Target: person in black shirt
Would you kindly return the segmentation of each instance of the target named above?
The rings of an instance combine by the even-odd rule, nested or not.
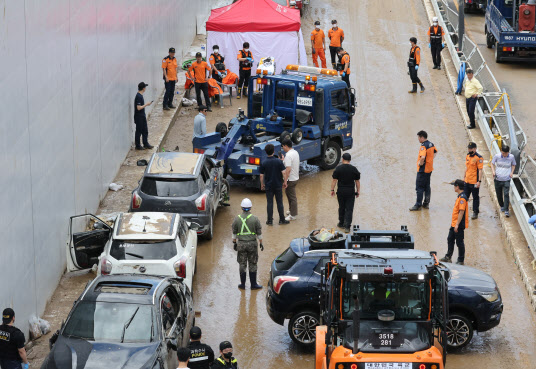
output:
[[[188,347],[190,350],[190,357],[188,367],[191,369],[209,369],[214,361],[214,353],[212,349],[209,345],[204,344],[200,342],[201,340],[202,333],[200,328],[196,326],[193,326],[190,331],[190,343]]]
[[[2,319],[3,324],[0,327],[0,369],[28,369],[29,364],[24,346],[25,342],[24,334],[17,328],[13,326],[15,319],[15,314],[12,308],[7,308],[3,310]]]
[[[283,178],[286,168],[282,160],[274,156],[274,144],[268,144],[264,147],[268,157],[260,164],[260,173],[261,190],[266,190],[267,206],[267,225],[273,225],[273,199],[275,195],[279,217],[279,224],[286,224],[290,223],[285,218],[282,192],[282,188],[286,185],[283,184]]]
[[[138,92],[136,95],[134,104],[135,106],[134,116],[134,120],[136,127],[135,136],[135,140],[136,150],[152,149],[153,147],[148,142],[148,132],[147,121],[145,111],[145,107],[146,107],[152,104],[152,101],[146,104],[145,105],[143,95],[148,85],[141,81],[138,85]],[[143,148],[140,144],[140,135],[143,139]]]
[[[352,222],[353,211],[355,202],[355,198],[359,197],[360,185],[360,173],[355,166],[350,164],[351,156],[348,152],[342,155],[342,164],[335,169],[332,176],[331,196],[335,196],[335,187],[337,184],[337,196],[339,207],[339,222],[337,226],[345,229],[345,233],[349,233]]]
[[[238,369],[237,360],[232,356],[233,352],[232,344],[228,341],[224,341],[220,343],[220,350],[221,356],[216,359],[210,369]]]

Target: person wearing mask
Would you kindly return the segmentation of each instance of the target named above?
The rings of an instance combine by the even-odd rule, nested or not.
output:
[[[134,119],[136,129],[135,130],[135,149],[138,150],[152,149],[154,147],[148,143],[148,129],[146,116],[145,112],[145,108],[150,105],[151,105],[153,101],[145,104],[143,96],[146,90],[147,84],[141,81],[138,85],[138,91],[135,97],[134,106],[135,106]],[[142,138],[143,146],[141,146],[140,141],[140,137]]]
[[[274,144],[266,144],[265,151],[268,157],[260,164],[260,176],[261,190],[266,190],[267,206],[267,225],[273,225],[273,200],[275,195],[279,219],[279,224],[286,224],[290,223],[285,218],[282,190],[283,186],[283,178],[286,170],[285,166],[281,160],[274,156]]]
[[[191,354],[189,349],[187,348],[181,347],[177,349],[178,367],[177,369],[186,369],[193,368],[188,366],[189,362],[190,354]]]
[[[346,82],[346,83],[349,89],[350,87],[350,57],[348,53],[341,47],[340,46],[337,50],[340,62],[337,66],[342,80]]]
[[[25,338],[23,332],[14,326],[15,320],[15,314],[14,310],[10,308],[3,309],[2,320],[2,325],[0,325],[0,369],[29,369],[29,364],[25,347]]]
[[[445,33],[441,26],[438,25],[438,17],[433,17],[432,21],[433,25],[429,27],[428,33],[429,41],[429,45],[428,45],[431,50],[432,58],[434,65],[433,69],[441,70],[441,52],[444,47],[444,41]]]
[[[360,187],[360,173],[356,167],[350,164],[351,160],[351,155],[345,152],[342,156],[342,164],[335,169],[332,175],[331,196],[335,196],[335,186],[337,186],[337,198],[339,207],[338,211],[339,219],[338,227],[344,228],[346,233],[350,233],[350,228],[351,228],[355,199],[359,197]]]
[[[288,201],[289,205],[289,210],[288,215],[285,219],[288,221],[296,220],[298,213],[298,204],[296,192],[296,187],[299,177],[300,158],[298,152],[292,148],[292,143],[291,139],[287,138],[282,143],[282,150],[286,153],[283,162],[286,168],[283,183]]]
[[[411,37],[410,40],[411,48],[409,57],[408,62],[409,73],[412,83],[412,90],[408,91],[410,93],[417,93],[417,84],[419,84],[421,88],[421,93],[425,92],[425,89],[421,81],[418,76],[418,71],[420,64],[420,48],[417,44],[417,40],[415,37]]]
[[[473,196],[473,213],[471,217],[473,220],[478,218],[480,198],[479,197],[479,192],[481,183],[483,167],[483,157],[476,151],[477,147],[476,143],[470,142],[468,145],[468,153],[466,156],[466,166],[464,178],[465,183],[464,192],[468,200],[472,194]]]
[[[247,96],[247,91],[251,74],[251,69],[254,61],[253,56],[249,48],[249,43],[244,41],[243,45],[243,49],[239,51],[237,55],[237,59],[239,62],[239,77],[238,88],[237,99],[240,99],[242,95]]]
[[[254,215],[250,213],[252,207],[252,203],[249,198],[244,198],[241,203],[242,213],[235,218],[232,224],[232,238],[234,246],[234,250],[237,251],[237,259],[239,266],[240,278],[241,282],[238,286],[239,289],[245,290],[246,272],[249,267],[249,277],[252,290],[262,289],[262,286],[258,285],[256,280],[257,276],[258,250],[257,239],[259,242],[259,246],[262,252],[264,248],[262,241],[262,228],[259,219]]]
[[[201,343],[202,332],[200,328],[194,325],[190,330],[190,343],[188,346],[189,351],[190,349],[189,366],[190,369],[210,369],[210,367],[214,361],[214,353],[211,347],[208,345]]]
[[[228,341],[224,341],[220,343],[220,357],[217,358],[211,368],[212,369],[238,369],[237,359],[233,357],[233,351],[232,344]]]
[[[329,47],[330,51],[332,67],[336,70],[336,62],[337,48],[342,47],[342,43],[344,39],[344,31],[338,27],[338,24],[336,20],[332,20],[332,28],[328,32],[328,38],[330,39],[330,43]]]
[[[311,33],[312,58],[314,63],[315,67],[319,67],[318,61],[318,57],[320,57],[321,64],[322,68],[326,68],[325,45],[325,35],[322,29],[320,29],[320,21],[315,21],[315,29]]]
[[[450,183],[454,186],[454,190],[457,194],[457,196],[453,210],[451,224],[447,240],[448,244],[448,249],[447,254],[439,261],[452,263],[452,259],[455,243],[458,248],[458,258],[456,264],[464,265],[465,250],[464,237],[464,231],[468,226],[468,200],[464,193],[464,181],[458,179]]]
[[[431,177],[433,169],[433,161],[438,151],[434,144],[427,139],[428,136],[426,131],[421,130],[417,134],[420,145],[417,163],[416,192],[416,204],[408,210],[415,211],[421,210],[421,207],[428,209],[431,197]],[[423,195],[424,197],[424,203],[423,200]]]
[[[476,104],[478,100],[478,96],[483,93],[483,88],[479,81],[474,77],[472,69],[467,69],[466,74],[467,78],[464,83],[464,87],[466,100],[466,108],[470,121],[470,125],[467,126],[468,129],[472,129],[476,128],[475,112]]]
[[[207,107],[203,105],[202,105],[197,108],[199,112],[194,119],[193,139],[194,138],[198,137],[202,137],[207,134],[206,133],[206,121]]]
[[[202,60],[202,55],[199,51],[196,54],[196,61],[192,63],[189,69],[190,74],[194,74],[193,75],[195,82],[194,84],[196,93],[196,97],[198,106],[202,106],[201,94],[201,90],[203,93],[205,101],[205,105],[208,111],[212,111],[208,91],[207,70],[209,73],[211,69],[206,62]]]
[[[163,102],[163,110],[167,110],[175,108],[173,104],[172,105],[175,91],[175,85],[178,79],[177,70],[178,66],[177,61],[175,57],[175,48],[169,48],[169,54],[162,60],[163,78],[165,82],[165,92]]]
[[[514,173],[517,164],[514,155],[509,153],[510,149],[509,146],[503,143],[501,149],[501,153],[497,154],[493,157],[491,167],[494,180],[494,185],[498,202],[501,208],[501,212],[504,212],[506,217],[510,217],[509,208],[509,195],[510,183]]]
[[[213,53],[210,55],[209,60],[212,71],[212,78],[216,79],[217,81],[221,83],[222,81],[222,73],[220,72],[224,72],[226,68],[224,62],[225,58],[219,53],[219,46],[214,44],[213,49]]]

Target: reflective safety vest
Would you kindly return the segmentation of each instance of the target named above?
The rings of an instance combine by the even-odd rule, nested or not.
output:
[[[237,236],[246,235],[254,235],[257,233],[251,231],[247,225],[246,221],[253,215],[251,214],[249,214],[246,218],[242,218],[241,215],[238,215],[242,222],[242,226],[240,231],[237,235]]]
[[[441,43],[442,39],[442,30],[441,26],[437,26],[437,32],[434,31],[435,26],[431,26],[429,30],[431,43]]]
[[[224,366],[225,366],[228,364],[220,357],[219,356],[216,360]],[[233,357],[230,362],[233,367],[236,367],[237,363],[237,360]]]

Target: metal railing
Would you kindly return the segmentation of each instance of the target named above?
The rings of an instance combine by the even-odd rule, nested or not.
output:
[[[449,7],[447,0],[431,0],[435,13],[438,17],[440,25],[447,31],[449,36],[445,38],[447,46],[457,72],[459,73],[462,63],[466,63],[466,68],[473,69],[475,78],[479,80],[483,87],[483,92],[475,111],[477,122],[492,155],[500,153],[498,139],[510,146],[512,154],[516,156],[517,163],[516,174],[512,180],[510,188],[510,196],[512,207],[535,260],[536,258],[536,231],[534,227],[528,224],[528,219],[536,213],[536,161],[529,156],[523,153],[526,143],[526,135],[510,110],[509,95],[500,86],[487,65],[485,60],[475,43],[464,34],[461,51],[457,48],[458,11]]]

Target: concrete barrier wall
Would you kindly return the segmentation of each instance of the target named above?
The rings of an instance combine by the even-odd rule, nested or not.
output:
[[[184,0],[5,0],[0,5],[0,247],[0,307],[13,306],[17,315],[17,324],[27,336],[29,315],[42,313],[65,268],[65,245],[67,240],[69,215],[95,211],[133,142],[133,102],[138,82],[143,81],[149,84],[145,100],[156,99],[163,89],[161,61],[170,46],[176,47],[178,60],[190,45],[196,29],[196,16],[207,15],[215,0],[188,1]]]

